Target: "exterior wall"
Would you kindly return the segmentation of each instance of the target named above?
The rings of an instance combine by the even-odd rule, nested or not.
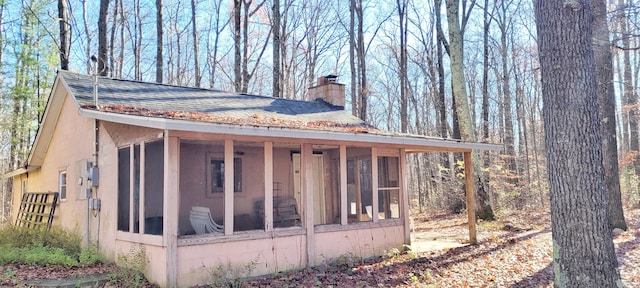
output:
[[[135,256],[139,256],[141,251],[143,252],[146,257],[145,262],[145,277],[155,282],[162,287],[166,286],[166,269],[167,267],[165,263],[166,258],[166,249],[161,246],[145,244],[141,244],[133,242],[121,240],[117,240],[115,243],[116,251],[117,255],[128,255],[128,258],[124,258],[116,259],[119,266],[120,265],[132,264],[123,262],[140,259],[135,259]]]
[[[198,238],[192,239],[180,239],[178,246],[178,287],[191,287],[199,284],[210,283],[214,280],[212,274],[218,269],[224,272],[232,272],[242,277],[262,275],[306,267],[306,235],[295,235],[276,237],[263,233],[263,237],[255,237],[258,239],[245,240],[238,238],[211,244],[194,244]],[[216,238],[203,236],[200,240]],[[249,236],[245,233],[244,238]]]
[[[21,194],[21,181],[26,178],[28,182],[27,192],[36,192],[59,191],[58,178],[61,171],[67,171],[67,185],[66,200],[60,200],[55,212],[53,225],[78,232],[83,236],[87,226],[87,203],[85,190],[88,186],[86,181],[86,161],[92,161],[93,149],[93,121],[89,119],[80,117],[72,100],[66,95],[55,95],[54,97],[65,97],[60,115],[48,149],[51,153],[47,153],[40,169],[19,176],[14,178],[14,192],[13,220],[17,215]],[[83,177],[82,184],[78,181]]]
[[[335,231],[320,232],[316,231],[314,244],[315,246],[315,265],[325,264],[343,255],[359,258],[366,258],[383,255],[387,252],[394,248],[401,249],[404,244],[404,227],[400,221],[391,220],[386,222],[394,226],[389,226],[377,224],[373,224],[345,226],[341,226]]]

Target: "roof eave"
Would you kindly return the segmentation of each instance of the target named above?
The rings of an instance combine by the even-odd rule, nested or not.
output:
[[[106,121],[158,129],[220,134],[250,136],[258,136],[280,138],[288,138],[359,142],[364,143],[374,143],[395,145],[410,149],[414,152],[462,152],[474,150],[500,150],[503,146],[494,144],[467,142],[459,140],[454,140],[431,138],[421,138],[405,136],[372,134],[351,132],[325,131],[276,127],[221,124],[214,123],[193,121],[150,117],[97,111],[88,109],[80,109],[80,116]]]

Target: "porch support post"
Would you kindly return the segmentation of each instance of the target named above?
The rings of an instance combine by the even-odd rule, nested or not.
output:
[[[234,155],[233,139],[225,139],[224,146],[224,235],[233,235],[234,207]]]
[[[466,205],[468,214],[469,236],[469,244],[477,244],[476,231],[476,224],[474,191],[472,189],[472,181],[473,177],[472,164],[472,158],[471,151],[467,152],[464,152],[464,169],[466,193]]]
[[[302,166],[301,168],[303,172],[302,192],[305,208],[303,212],[306,231],[307,261],[307,266],[311,266],[315,265],[315,236],[313,214],[313,190],[314,184],[312,164],[313,157],[312,152],[312,144],[302,144],[301,162]]]
[[[179,186],[180,172],[180,142],[178,137],[169,136],[169,131],[165,129],[164,146],[164,164],[163,219],[163,243],[165,247],[166,279],[166,287],[177,287],[177,246],[179,207]]]
[[[139,204],[138,202],[139,212],[138,216],[139,222],[139,234],[145,234],[145,188],[146,190],[145,181],[145,171],[146,167],[145,162],[146,157],[145,150],[145,142],[141,140],[140,147],[140,179],[139,183],[140,187],[139,192]]]
[[[264,225],[265,231],[269,231],[273,230],[273,148],[273,142],[265,142],[264,145],[264,190],[264,198]]]
[[[340,212],[341,225],[348,225],[348,200],[347,193],[348,195],[347,176],[347,160],[346,145],[341,143],[340,148],[340,155],[339,159],[340,171],[340,208],[341,214]]]
[[[407,172],[406,149],[400,149],[400,156],[399,160],[400,164],[399,166],[400,172],[399,182],[402,200],[401,211],[403,219],[404,225],[404,235],[406,245],[411,245],[411,233],[410,228],[411,224],[410,219],[410,208],[409,197],[406,182]]]
[[[372,180],[372,207],[371,211],[372,215],[372,222],[377,223],[379,219],[379,213],[378,211],[379,207],[378,188],[379,190],[378,184],[379,186],[378,179],[378,163],[377,159],[378,152],[377,147],[372,147],[371,150],[372,172],[371,170]]]

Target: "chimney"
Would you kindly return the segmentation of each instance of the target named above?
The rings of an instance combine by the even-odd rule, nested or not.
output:
[[[312,101],[319,99],[321,99],[330,104],[334,106],[342,107],[344,110],[345,102],[345,85],[343,84],[337,83],[337,75],[328,75],[326,76],[318,77],[317,82],[317,86],[311,87],[309,89],[309,100]]]

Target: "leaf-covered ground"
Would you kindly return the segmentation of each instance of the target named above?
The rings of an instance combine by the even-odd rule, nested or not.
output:
[[[331,265],[278,274],[273,276],[257,278],[235,284],[242,287],[552,287],[553,271],[552,267],[550,218],[547,213],[528,213],[509,214],[494,222],[479,222],[478,227],[478,245],[456,247],[467,242],[468,233],[465,215],[414,215],[414,235],[416,242],[422,241],[421,252],[395,253],[391,252],[386,257],[364,260],[347,257],[337,260]],[[615,236],[616,249],[622,278],[626,287],[640,287],[640,209],[625,212],[629,230]],[[89,268],[37,267],[22,265],[6,265],[0,267],[0,286],[23,283],[28,279],[72,277],[88,273],[113,271],[113,265],[103,265]],[[444,247],[439,245],[455,247],[426,251],[429,246]]]
[[[250,287],[444,287],[552,287],[553,276],[550,219],[549,213],[520,213],[502,217],[500,221],[488,222],[480,222],[478,226],[478,245],[460,247],[413,253],[409,253],[362,261],[355,259],[348,261],[337,261],[335,265],[281,274],[272,277],[256,279],[243,283]],[[640,210],[626,211],[626,219],[631,229],[616,236],[615,241],[621,276],[626,287],[640,287],[640,221]],[[437,238],[453,238],[462,243],[469,241],[465,215],[428,215],[414,215],[415,233],[432,232],[442,236]],[[438,244],[436,238],[433,244]]]

